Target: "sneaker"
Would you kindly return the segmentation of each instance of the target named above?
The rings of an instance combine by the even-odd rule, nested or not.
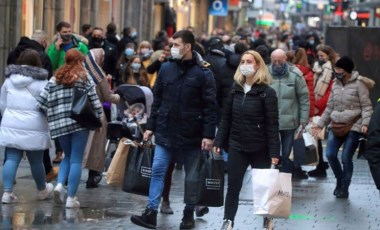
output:
[[[223,222],[223,224],[221,228],[221,230],[232,230],[233,228],[233,222],[231,220],[225,219]]]
[[[263,224],[263,230],[273,230],[273,218],[264,217]]]
[[[47,183],[45,189],[37,192],[37,199],[40,200],[44,200],[49,197],[49,196],[52,192],[54,188],[53,184],[49,183]]]
[[[54,166],[54,168],[53,166],[51,170],[46,176],[46,182],[50,182],[58,176],[59,168],[59,166]]]
[[[77,199],[77,197],[68,197],[66,201],[66,208],[80,208],[80,203]]]
[[[139,215],[132,215],[131,218],[132,223],[133,223],[139,226],[150,229],[156,229],[157,221],[157,211],[149,208],[146,208],[142,214],[143,215],[137,216]]]
[[[4,192],[2,198],[2,203],[4,204],[8,204],[15,203],[19,200],[18,199],[14,193],[12,192]]]
[[[62,184],[58,183],[55,189],[54,190],[54,199],[55,203],[60,204],[64,204],[65,200],[66,190],[63,186]]]
[[[196,214],[196,217],[201,217],[208,213],[209,212],[209,208],[206,206],[196,206],[195,210]]]
[[[189,210],[185,209],[183,212],[183,216],[182,221],[180,224],[180,229],[193,229],[195,227],[194,212],[193,210]]]
[[[166,201],[163,201],[161,204],[160,212],[164,214],[173,214],[173,210],[172,209],[170,206],[170,202]]]

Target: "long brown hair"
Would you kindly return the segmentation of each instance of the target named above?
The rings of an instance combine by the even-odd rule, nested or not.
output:
[[[306,50],[303,48],[297,48],[295,52],[295,55],[292,63],[295,64],[300,64],[298,65],[309,67],[307,56]]]
[[[83,60],[84,62],[84,57],[82,53],[76,49],[72,48],[73,49],[69,49],[66,53],[65,60],[65,64],[60,68],[56,71],[55,76],[57,83],[60,84],[71,86],[77,81],[81,79],[85,81],[87,80],[87,72],[84,67],[82,63]]]
[[[135,73],[134,72],[132,66],[131,66],[134,60],[138,58],[140,59],[141,66],[139,70],[139,77],[142,86],[149,86],[148,81],[147,72],[144,66],[140,57],[138,56],[132,56],[128,62],[124,72],[123,73],[123,78],[125,83],[130,84],[134,84],[132,85],[138,84],[135,79],[134,76]]]

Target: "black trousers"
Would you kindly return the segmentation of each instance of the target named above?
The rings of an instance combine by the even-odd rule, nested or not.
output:
[[[228,169],[232,169],[228,171],[228,185],[226,197],[225,201],[224,218],[233,221],[236,215],[238,207],[239,199],[239,195],[242,187],[242,183],[248,166],[251,165],[252,168],[270,168],[271,164],[271,159],[269,155],[265,155],[267,151],[253,152],[243,152],[232,148],[229,149]]]

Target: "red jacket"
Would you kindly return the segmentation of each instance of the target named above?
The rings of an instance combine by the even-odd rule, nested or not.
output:
[[[302,72],[306,82],[309,92],[310,108],[309,112],[309,116],[310,118],[314,116],[315,99],[314,88],[314,74],[311,68],[297,64],[294,65]]]
[[[334,81],[331,79],[330,83],[323,97],[317,101],[315,101],[315,108],[319,109],[318,110],[315,115],[318,116],[322,116],[323,113],[327,105],[328,100],[332,87]]]

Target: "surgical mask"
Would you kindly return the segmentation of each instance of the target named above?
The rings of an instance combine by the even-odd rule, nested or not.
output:
[[[343,79],[345,75],[345,73],[338,73],[334,72],[335,79],[336,78],[339,80],[343,80]]]
[[[60,35],[63,41],[66,42],[70,41],[72,37],[72,34],[67,34],[65,35]]]
[[[172,47],[171,50],[171,54],[173,59],[182,59],[183,55],[184,54],[180,54],[180,48],[176,47]]]
[[[142,48],[141,51],[142,54],[146,54],[149,53],[150,49],[148,48]]]
[[[131,66],[133,70],[135,73],[139,71],[141,66],[141,64],[139,63],[132,63]]]
[[[240,65],[240,70],[243,75],[247,77],[253,77],[253,76],[255,72],[254,66],[251,64],[242,64],[244,65]]]
[[[137,37],[137,33],[138,32],[134,31],[132,33],[131,31],[131,36],[132,38]]]
[[[326,63],[326,61],[322,59],[319,59],[318,62],[319,65],[321,66]]]
[[[273,75],[278,76],[284,76],[286,72],[287,68],[287,64],[285,63],[281,63],[283,64],[276,64],[272,65]]]
[[[133,55],[134,54],[134,50],[131,48],[127,48],[124,53],[125,53],[126,56],[129,57]]]
[[[309,43],[312,47],[315,43],[315,41],[313,40],[309,40]]]

